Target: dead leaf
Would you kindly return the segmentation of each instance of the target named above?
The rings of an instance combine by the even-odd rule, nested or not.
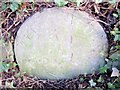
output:
[[[23,80],[26,84],[28,80],[27,77],[27,76],[23,76]]]
[[[0,78],[0,87],[4,86],[2,84],[2,78]]]
[[[120,73],[118,69],[114,67],[111,69],[113,70],[111,76],[111,77],[115,77],[115,76],[119,77],[120,75]]]

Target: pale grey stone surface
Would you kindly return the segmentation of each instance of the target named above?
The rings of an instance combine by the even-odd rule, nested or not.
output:
[[[103,29],[98,22],[89,16],[87,13],[78,11],[74,11],[73,9],[57,8],[52,8],[50,9],[44,9],[44,11],[40,13],[40,12],[35,13],[32,17],[28,18],[22,25],[19,30],[16,37],[15,44],[15,53],[18,64],[21,70],[21,71],[25,71],[27,74],[39,77],[39,78],[50,79],[59,79],[72,78],[80,74],[88,73],[92,73],[96,71],[97,71],[100,66],[104,65],[104,59],[106,56],[106,54],[108,46],[106,35]]]

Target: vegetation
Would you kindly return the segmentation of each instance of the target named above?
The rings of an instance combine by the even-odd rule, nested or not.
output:
[[[14,0],[10,1],[4,1],[0,3],[0,10],[1,16],[0,21],[1,25],[0,30],[0,41],[4,40],[2,44],[6,43],[11,47],[12,44],[12,49],[13,51],[9,50],[8,49],[8,54],[6,60],[0,60],[0,87],[3,88],[21,88],[19,87],[25,88],[23,87],[32,88],[53,88],[57,89],[72,88],[76,89],[77,88],[94,88],[107,90],[120,89],[120,75],[119,71],[120,71],[117,67],[111,67],[111,66],[113,62],[120,61],[120,53],[119,53],[114,57],[110,56],[120,50],[120,29],[119,31],[120,25],[120,2],[113,2],[116,0],[111,0],[108,2],[103,2],[100,0],[96,0],[96,3],[92,2],[82,2],[79,0],[65,0],[67,1],[59,0],[55,0],[55,4],[54,2],[15,2]],[[54,81],[37,79],[36,77],[27,76],[25,73],[20,73],[19,70],[17,63],[16,64],[15,58],[11,58],[11,56],[12,56],[10,52],[14,52],[14,51],[13,45],[17,30],[24,20],[35,12],[40,11],[44,8],[56,7],[57,6],[61,7],[63,6],[76,8],[74,9],[79,10],[85,11],[92,15],[94,17],[98,19],[98,22],[100,22],[104,29],[108,37],[109,47],[109,54],[107,58],[106,59],[106,64],[105,66],[100,68],[99,72],[97,74],[81,75],[73,79],[68,80],[64,80]]]

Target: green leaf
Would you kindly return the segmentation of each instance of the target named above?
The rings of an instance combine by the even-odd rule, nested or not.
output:
[[[109,32],[113,35],[115,35],[117,33],[114,31]]]
[[[4,3],[2,3],[2,10],[5,10],[7,7],[8,6]]]
[[[101,75],[97,81],[98,82],[102,82],[104,80]]]
[[[16,72],[15,77],[20,77],[21,74],[19,73],[21,72],[17,73]]]
[[[17,65],[18,64],[14,62],[13,65],[13,67],[16,67]]]
[[[56,5],[60,7],[65,5],[69,2],[68,1],[60,0],[55,0],[55,3],[58,4]]]
[[[0,62],[0,72],[6,71],[10,68],[9,67],[5,62]]]
[[[105,66],[103,67],[102,67],[99,69],[100,73],[106,73],[108,68],[109,67]]]
[[[116,2],[116,0],[109,0],[107,1],[111,4],[115,4]]]
[[[80,80],[82,82],[85,80],[81,77]]]
[[[81,5],[80,4],[80,2],[84,1],[82,0],[76,0],[77,6]]]
[[[114,28],[114,29],[117,33],[119,30],[118,28]]]
[[[28,13],[27,9],[25,8],[24,7],[23,12],[27,12]]]
[[[13,67],[13,63],[11,62],[6,65],[10,68],[11,67]]]
[[[89,82],[91,87],[96,85],[96,84],[93,80],[92,78]]]
[[[109,89],[111,89],[115,88],[115,84],[114,86],[110,81],[109,83],[107,83]]]
[[[116,34],[114,40],[115,41],[120,41],[120,35]]]
[[[29,2],[34,2],[32,3],[36,2],[33,0],[29,0]]]
[[[101,0],[95,0],[95,3],[101,3],[103,1]]]
[[[113,12],[113,16],[117,18],[118,16],[118,14],[114,13]]]
[[[13,84],[14,84],[13,80],[10,84],[10,88],[15,88]]]
[[[21,6],[23,1],[24,0],[19,0],[18,4]]]
[[[115,35],[120,33],[119,29],[118,28],[114,28],[114,30],[110,32],[111,34],[115,36]]]
[[[120,59],[120,51],[118,51],[116,52],[109,56],[111,57],[108,57],[113,60],[111,61],[115,61],[119,59]]]
[[[114,47],[117,49],[120,49],[120,45]]]
[[[1,61],[0,64],[0,72],[3,72],[3,68],[2,70],[3,66]]]
[[[13,12],[17,10],[19,7],[18,3],[16,2],[12,2],[10,6],[10,8]]]
[[[120,83],[119,84],[120,80],[120,77],[119,77],[114,80],[114,84],[115,88],[119,88],[118,90],[120,89]]]

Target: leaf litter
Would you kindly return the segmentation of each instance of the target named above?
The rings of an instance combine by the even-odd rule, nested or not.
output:
[[[35,88],[52,89],[59,89],[63,90],[66,88],[72,89],[87,88],[92,88],[97,89],[99,88],[104,90],[109,89],[120,88],[120,76],[118,76],[120,70],[119,70],[115,67],[104,68],[104,66],[101,70],[103,71],[95,74],[79,75],[79,76],[72,79],[56,80],[45,80],[39,79],[36,77],[29,76],[24,73],[20,73],[19,66],[18,66],[14,56],[13,60],[8,60],[10,59],[3,60],[6,65],[9,64],[11,65],[6,66],[1,66],[8,71],[4,70],[1,72],[0,73],[0,87],[3,88],[30,88],[37,89]],[[78,6],[74,3],[73,2],[69,2],[65,4],[65,7],[72,7],[76,10],[86,11],[87,12],[95,18],[99,20],[98,21],[103,27],[108,37],[109,46],[109,50],[108,52],[109,54],[107,58],[109,60],[111,60],[111,58],[109,58],[110,55],[119,50],[120,50],[120,41],[118,37],[118,36],[120,33],[116,33],[116,30],[113,29],[117,28],[117,32],[118,32],[120,27],[119,24],[119,20],[120,16],[118,16],[120,13],[120,12],[118,12],[120,9],[120,2],[114,3],[116,4],[111,4],[106,2],[98,3],[97,4],[93,2],[80,3],[80,6]],[[11,2],[4,2],[2,3],[4,4],[0,3],[0,7],[2,7],[2,10],[0,11],[2,20],[1,21],[1,28],[2,34],[4,37],[5,42],[9,42],[10,45],[12,45],[13,51],[14,49],[14,42],[16,34],[19,28],[24,21],[33,14],[38,11],[40,12],[45,8],[50,8],[58,6],[54,3],[56,2],[38,2],[34,3],[30,2],[26,2],[18,4],[15,3],[15,7],[14,8],[11,4]],[[112,34],[111,32],[112,30]]]

